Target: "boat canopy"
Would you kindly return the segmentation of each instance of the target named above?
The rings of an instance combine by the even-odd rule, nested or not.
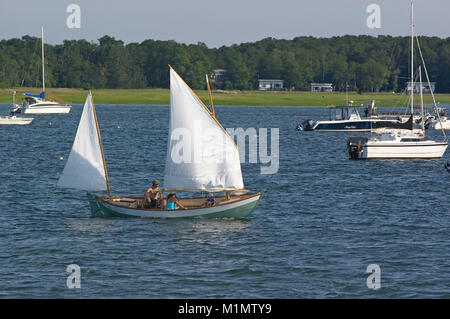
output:
[[[330,106],[329,108],[328,106],[330,113],[330,120],[360,120],[361,118],[359,113],[355,106]]]

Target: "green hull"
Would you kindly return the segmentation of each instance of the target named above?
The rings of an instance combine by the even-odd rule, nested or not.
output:
[[[106,202],[99,197],[93,194],[88,192],[87,195],[93,217],[136,217],[159,218],[238,218],[236,219],[247,218],[256,207],[259,201],[260,195],[258,194],[251,198],[236,202],[215,207],[188,210],[166,211],[160,211],[132,208],[128,208],[112,205]]]

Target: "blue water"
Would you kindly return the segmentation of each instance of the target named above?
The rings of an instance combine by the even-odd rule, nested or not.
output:
[[[340,298],[450,298],[450,198],[448,194],[450,175],[442,168],[449,157],[448,150],[441,161],[350,161],[346,153],[345,137],[354,133],[296,132],[295,125],[306,118],[327,118],[326,107],[216,107],[217,117],[225,127],[280,128],[280,168],[276,175],[260,175],[260,164],[242,164],[245,188],[264,193],[259,205],[248,220],[175,220],[92,218],[84,192],[56,188],[55,184],[69,154],[82,109],[82,105],[75,105],[69,115],[37,115],[30,126],[0,126],[0,297],[7,298]],[[114,194],[142,194],[153,179],[163,180],[169,114],[168,106],[96,105],[110,178]],[[381,289],[368,290],[366,269],[369,264],[378,264],[381,269]],[[77,263],[81,268],[81,289],[68,289],[66,266]],[[9,105],[0,104],[0,113],[6,115]]]

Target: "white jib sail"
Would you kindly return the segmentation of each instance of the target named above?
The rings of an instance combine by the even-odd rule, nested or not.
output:
[[[244,189],[238,149],[232,139],[211,115],[209,111],[198,99],[192,91],[174,70],[170,68],[170,98],[171,106],[169,136],[164,182],[164,189],[191,191],[218,191]]]
[[[68,160],[62,174],[59,179],[57,186],[87,190],[98,191],[107,189],[106,184],[105,172],[103,162],[98,135],[92,102],[91,92],[89,94],[85,103],[76,135]]]

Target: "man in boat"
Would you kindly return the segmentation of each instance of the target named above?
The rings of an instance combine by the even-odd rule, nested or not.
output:
[[[160,191],[159,186],[159,181],[155,179],[152,183],[152,187],[147,190],[144,195],[144,207],[147,208],[158,208],[162,207],[162,203],[164,199],[163,195]]]

